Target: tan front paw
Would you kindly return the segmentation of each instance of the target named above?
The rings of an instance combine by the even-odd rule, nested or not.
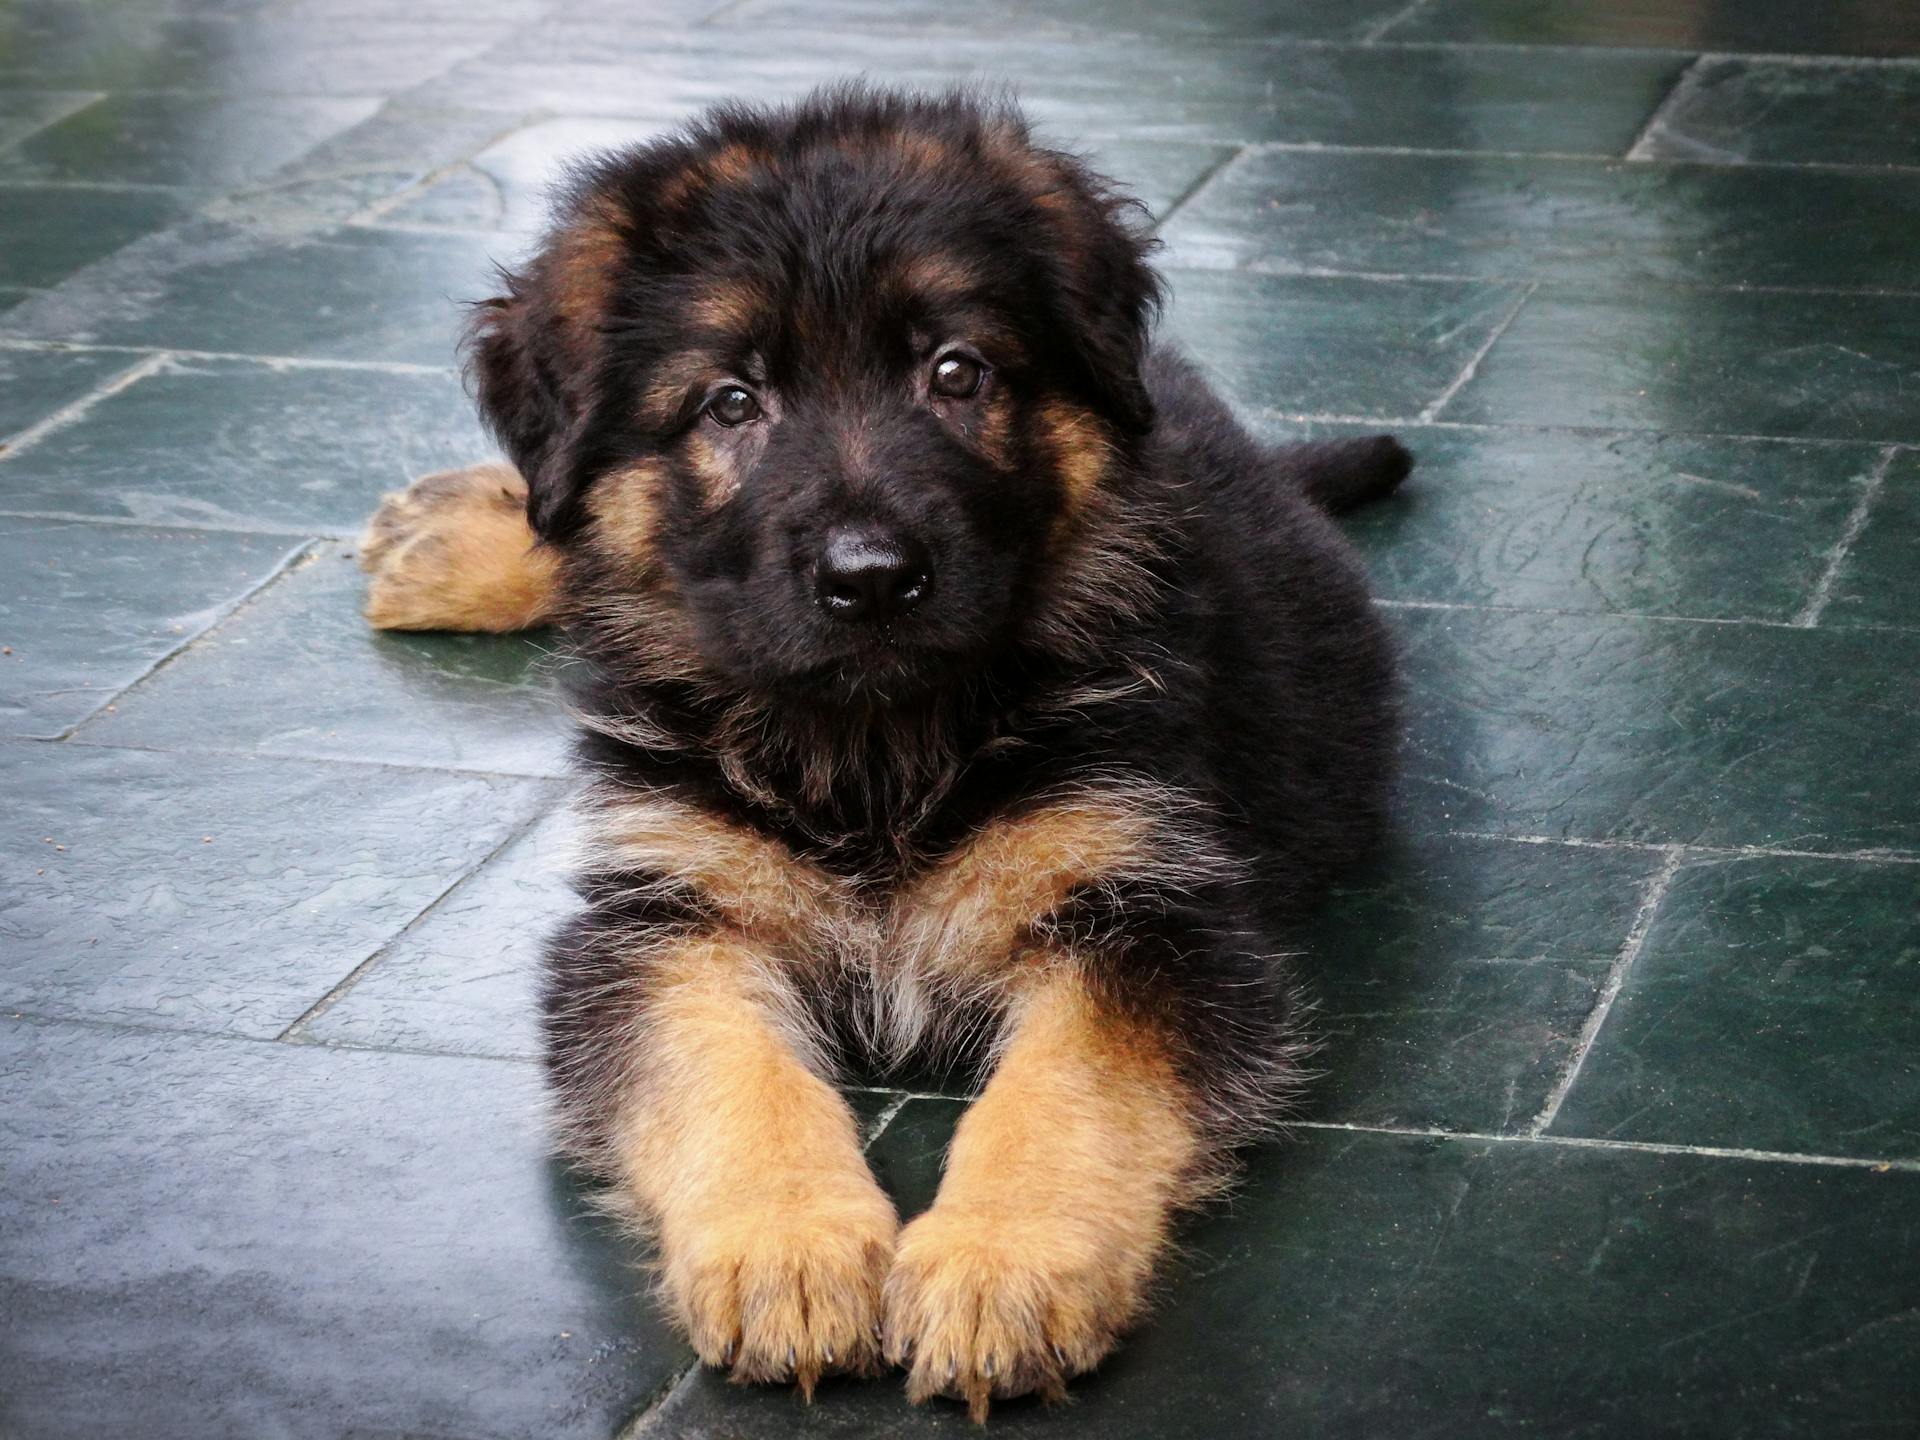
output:
[[[381,629],[507,632],[543,624],[553,617],[558,579],[557,564],[551,553],[538,547],[525,515],[527,492],[523,478],[509,464],[489,463],[422,477],[404,491],[387,494],[360,539],[360,565],[371,575],[365,613],[370,623]]]
[[[705,1363],[730,1368],[733,1380],[744,1382],[795,1381],[810,1398],[817,1379],[829,1373],[872,1374],[878,1367],[882,1287],[891,1261],[898,1227],[890,1201],[871,1183],[850,1181],[777,1200],[743,1200],[696,1215],[662,1233],[663,1283],[668,1305]]]
[[[991,1399],[1037,1393],[1050,1400],[1064,1398],[1068,1377],[1094,1368],[1137,1312],[1144,1263],[1070,1217],[938,1205],[903,1230],[886,1287],[885,1351],[891,1362],[909,1367],[908,1396],[915,1404],[937,1394],[967,1401],[974,1420],[985,1420]]]

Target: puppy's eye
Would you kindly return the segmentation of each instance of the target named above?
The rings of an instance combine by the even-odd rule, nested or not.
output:
[[[750,392],[740,386],[729,386],[721,389],[707,402],[706,411],[717,423],[729,427],[742,425],[760,417],[762,413],[759,403]]]
[[[944,398],[957,399],[971,398],[978,392],[985,376],[985,367],[979,362],[966,355],[955,352],[943,356],[935,365],[930,383],[933,393]]]

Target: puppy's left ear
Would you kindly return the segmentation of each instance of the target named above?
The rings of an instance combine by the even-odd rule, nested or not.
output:
[[[1142,375],[1152,325],[1163,296],[1162,282],[1147,260],[1156,243],[1145,233],[1146,213],[1141,204],[1072,155],[1037,149],[1032,152],[1042,184],[1032,198],[1053,231],[1058,280],[1075,349],[1089,381],[1109,417],[1130,435],[1144,435],[1154,424],[1154,408]]]
[[[504,294],[476,304],[466,340],[469,368],[481,414],[527,482],[529,524],[543,539],[559,538],[577,522],[591,471],[588,437],[604,359],[603,320],[615,282],[622,247],[617,232],[604,219],[577,211],[557,224],[538,254],[518,271],[502,271]]]

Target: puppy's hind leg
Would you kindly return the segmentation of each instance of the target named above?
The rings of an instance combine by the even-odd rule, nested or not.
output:
[[[370,577],[365,616],[377,629],[506,632],[538,626],[555,620],[558,610],[558,558],[537,540],[526,519],[526,482],[511,465],[492,462],[421,477],[404,491],[387,494],[360,539],[360,564]]]

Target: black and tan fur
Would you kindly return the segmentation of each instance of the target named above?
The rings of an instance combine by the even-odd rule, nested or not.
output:
[[[478,313],[471,350],[481,406],[515,464],[431,477],[383,507],[367,537],[375,625],[488,630],[561,620],[585,662],[582,909],[549,947],[545,1036],[564,1142],[658,1238],[665,1302],[705,1360],[752,1381],[907,1367],[910,1397],[1057,1396],[1137,1319],[1174,1215],[1221,1184],[1231,1149],[1281,1117],[1301,1080],[1299,1006],[1281,960],[1290,921],[1379,830],[1395,741],[1389,656],[1358,572],[1326,514],[1393,489],[1409,462],[1390,439],[1271,451],[1250,439],[1193,370],[1148,339],[1159,290],[1131,204],[1074,157],[1036,145],[1012,108],[964,94],[925,98],[840,88],[786,110],[721,109],[674,138],[583,164],[542,247]],[[957,1132],[937,1203],[903,1230],[863,1161],[853,1116],[831,1082],[850,1061],[890,1066],[928,1059],[971,1067],[985,1087]],[[885,607],[849,625],[832,545],[851,530],[887,537]]]

